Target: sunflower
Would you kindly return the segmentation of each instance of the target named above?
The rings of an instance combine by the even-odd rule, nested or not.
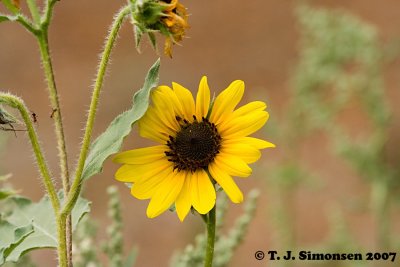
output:
[[[252,171],[248,164],[256,161],[261,157],[260,149],[274,147],[273,143],[247,136],[259,130],[267,121],[269,116],[264,102],[258,101],[251,102],[235,110],[244,93],[244,82],[239,80],[234,81],[211,102],[207,78],[203,77],[200,82],[199,88],[196,98],[196,104],[190,91],[177,83],[172,83],[172,88],[165,86],[160,86],[152,92],[151,97],[153,105],[149,107],[145,114],[139,121],[139,132],[142,137],[147,138],[159,143],[159,145],[122,152],[116,155],[113,161],[124,164],[117,171],[115,176],[118,181],[132,183],[131,194],[138,199],[151,199],[147,209],[147,217],[152,218],[158,216],[174,204],[178,217],[182,222],[192,208],[201,214],[206,214],[214,207],[216,199],[215,184],[219,185],[234,203],[239,203],[243,201],[243,195],[232,176],[248,177]]]

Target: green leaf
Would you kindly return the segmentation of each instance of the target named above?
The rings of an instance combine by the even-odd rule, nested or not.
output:
[[[57,247],[57,238],[56,223],[53,209],[50,201],[48,197],[44,197],[37,204],[28,199],[20,196],[16,196],[11,199],[15,207],[14,208],[12,214],[4,219],[8,222],[0,226],[0,234],[5,231],[10,231],[10,225],[14,227],[16,237],[24,236],[24,239],[20,238],[20,242],[16,243],[15,238],[11,241],[9,237],[0,247],[0,251],[3,250],[3,258],[0,258],[0,264],[11,261],[16,262],[19,258],[30,250],[42,248],[53,248]],[[76,205],[72,211],[72,228],[75,229],[79,221],[83,215],[90,211],[90,202],[82,198],[79,198]],[[28,227],[32,227],[33,232],[28,235],[22,236],[25,232],[17,229],[25,229],[22,227]],[[59,194],[61,201],[62,199],[62,194]],[[1,241],[3,241],[3,234],[2,236]],[[17,230],[19,231],[17,236]]]
[[[14,195],[18,192],[15,191],[10,189],[0,189],[0,200],[2,200]]]
[[[86,160],[81,180],[87,179],[101,172],[104,161],[111,155],[119,151],[122,145],[124,139],[130,132],[133,124],[139,120],[145,113],[149,105],[149,99],[151,90],[157,86],[159,78],[159,72],[160,60],[158,59],[150,69],[146,77],[143,87],[134,95],[132,108],[119,115],[113,120],[109,126],[92,144]]]
[[[0,237],[1,235],[0,244],[0,265],[4,263],[7,257],[13,250],[17,246],[28,236],[34,232],[33,226],[30,224],[22,227],[18,227],[4,220],[0,220]]]
[[[138,252],[137,253],[137,248],[133,248],[129,253],[123,264],[123,267],[133,267],[136,261],[137,256]]]

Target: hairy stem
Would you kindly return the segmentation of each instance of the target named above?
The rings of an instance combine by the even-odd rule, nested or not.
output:
[[[36,0],[27,0],[28,7],[32,16],[33,20],[36,24],[40,24],[40,14],[37,5]]]
[[[42,177],[45,188],[48,194],[54,211],[56,215],[60,209],[60,205],[53,182],[52,182],[50,173],[41,149],[35,129],[31,120],[30,114],[22,99],[8,93],[0,93],[0,103],[3,103],[12,107],[18,109],[25,124],[27,128],[28,135],[30,139],[31,143],[36,159],[38,167]]]
[[[40,49],[42,62],[48,86],[49,93],[52,112],[52,117],[55,122],[55,129],[57,141],[57,145],[60,162],[61,178],[63,187],[64,197],[68,194],[70,187],[68,163],[67,152],[61,110],[55,79],[50,52],[48,38],[48,28],[52,17],[53,7],[57,1],[51,0],[46,1],[45,11],[42,19],[38,18],[39,14],[35,0],[29,0],[28,2],[33,18],[36,23],[40,23],[40,34],[36,35]],[[62,216],[57,217],[58,222],[58,226],[63,225],[65,226],[57,228],[65,232],[59,234],[59,247],[58,251],[59,255],[60,267],[67,261],[67,266],[72,267],[72,237],[71,216],[64,217]],[[60,222],[59,220],[63,219],[66,221]]]
[[[204,266],[207,267],[212,267],[213,263],[214,247],[215,240],[216,220],[216,204],[210,211],[208,215],[207,226],[207,244],[206,249],[205,262]]]
[[[58,244],[57,250],[58,254],[58,260],[59,264],[58,267],[67,267],[72,264],[72,259],[69,259],[69,254],[67,244],[67,238],[66,234],[67,234],[66,228],[67,224],[67,221],[66,217],[59,213],[56,217],[57,223]]]
[[[130,13],[130,7],[126,6],[121,9],[114,18],[111,28],[109,32],[101,58],[92,94],[90,107],[89,110],[84,135],[74,179],[71,189],[68,195],[66,203],[62,211],[63,214],[69,214],[75,204],[81,189],[81,178],[85,162],[88,152],[95,118],[101,90],[103,84],[107,66],[109,61],[112,49],[114,46],[120,29],[125,18]]]
[[[59,153],[60,162],[61,174],[62,181],[65,194],[67,194],[69,190],[69,175],[67,157],[66,146],[61,113],[59,99],[54,75],[50,53],[48,43],[47,33],[45,30],[38,38],[42,60],[44,68],[46,79],[48,83],[48,87],[50,98],[51,106],[54,112],[53,117],[55,121],[55,126],[57,141],[57,145]]]

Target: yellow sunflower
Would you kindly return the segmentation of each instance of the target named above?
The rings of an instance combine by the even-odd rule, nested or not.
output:
[[[151,199],[147,209],[147,216],[151,218],[158,216],[174,204],[179,218],[182,222],[192,207],[200,214],[206,214],[214,207],[216,199],[216,191],[214,185],[218,184],[235,204],[243,201],[243,194],[234,181],[233,176],[246,177],[250,175],[252,171],[248,164],[257,161],[260,157],[260,149],[274,147],[273,143],[247,136],[259,130],[267,121],[269,116],[264,102],[258,101],[251,102],[235,110],[244,93],[244,82],[239,80],[234,81],[211,102],[207,78],[203,77],[200,82],[199,88],[196,98],[196,104],[190,91],[177,83],[173,83],[171,88],[167,86],[160,86],[153,91],[151,97],[153,105],[149,107],[146,113],[139,121],[139,132],[141,136],[160,143],[160,145],[126,151],[116,155],[113,161],[124,164],[115,174],[117,181],[132,183],[131,194],[138,199]]]

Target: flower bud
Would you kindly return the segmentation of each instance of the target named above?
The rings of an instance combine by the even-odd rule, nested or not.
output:
[[[172,58],[172,47],[173,45],[181,42],[185,34],[186,29],[190,27],[189,26],[187,21],[188,17],[185,7],[177,0],[130,0],[132,8],[132,20],[134,25],[136,45],[138,50],[140,46],[141,38],[144,33],[148,34],[150,40],[153,47],[156,49],[156,39],[154,33],[159,32],[166,37],[164,53]]]

